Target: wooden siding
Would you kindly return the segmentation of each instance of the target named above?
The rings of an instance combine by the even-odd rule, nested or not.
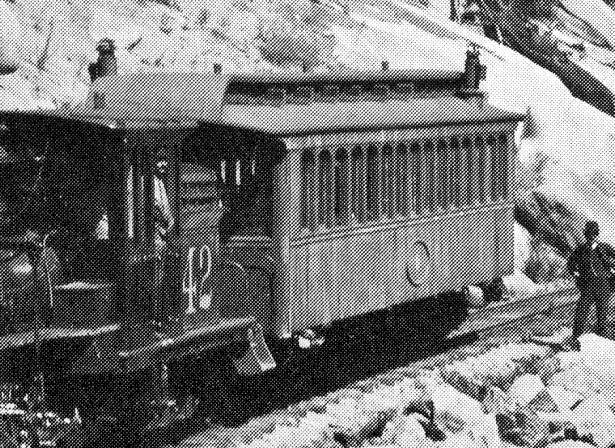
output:
[[[291,245],[291,267],[293,282],[290,301],[292,329],[297,330],[311,326],[329,324],[333,321],[384,308],[410,300],[416,300],[509,273],[512,269],[512,205],[501,205],[432,219],[400,222],[360,231],[342,232],[334,236],[296,240]],[[427,281],[419,287],[411,285],[405,273],[409,250],[416,241],[424,242],[430,252],[431,270]]]

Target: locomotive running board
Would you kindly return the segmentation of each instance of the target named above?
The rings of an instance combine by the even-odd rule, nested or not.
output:
[[[122,351],[118,353],[122,371],[132,371],[147,367],[157,362],[165,362],[193,355],[198,355],[209,350],[216,350],[230,348],[232,352],[241,354],[234,360],[238,372],[242,375],[255,375],[275,367],[275,363],[263,337],[261,328],[253,317],[235,319],[225,319],[214,325],[210,325],[188,331],[174,338],[169,337],[148,345],[131,350]]]

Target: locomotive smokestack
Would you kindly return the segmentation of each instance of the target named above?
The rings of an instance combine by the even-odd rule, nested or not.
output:
[[[109,39],[102,39],[97,46],[97,50],[99,54],[97,62],[90,64],[89,69],[90,78],[92,82],[101,77],[115,75],[117,74],[117,60],[115,54],[115,48],[113,40]]]

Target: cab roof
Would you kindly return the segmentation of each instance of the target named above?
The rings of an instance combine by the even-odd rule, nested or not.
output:
[[[347,71],[331,73],[277,73],[255,74],[177,73],[145,73],[102,77],[94,82],[85,101],[77,107],[27,113],[32,118],[40,116],[76,122],[82,122],[115,129],[129,129],[165,127],[194,128],[203,125],[225,126],[276,135],[316,134],[348,130],[409,128],[451,124],[490,122],[517,122],[523,119],[522,115],[501,110],[488,105],[483,101],[469,101],[466,97],[482,96],[478,91],[464,91],[464,72],[427,70],[399,71],[378,71]],[[12,115],[24,112],[8,112]]]

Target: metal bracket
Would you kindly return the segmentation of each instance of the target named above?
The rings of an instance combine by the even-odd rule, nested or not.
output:
[[[260,374],[276,367],[275,361],[265,341],[262,328],[259,324],[255,324],[247,330],[248,347],[241,357],[232,359],[238,373],[243,376],[252,376]]]

